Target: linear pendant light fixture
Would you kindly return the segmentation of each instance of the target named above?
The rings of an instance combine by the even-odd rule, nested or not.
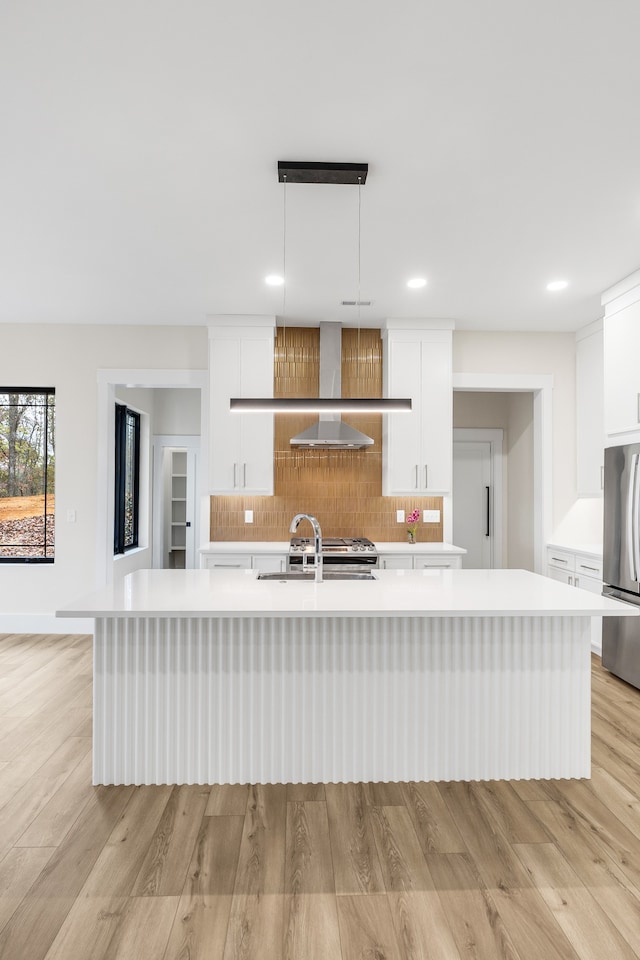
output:
[[[231,398],[229,411],[245,413],[271,412],[284,413],[375,413],[406,412],[411,411],[411,399],[375,398]]]
[[[328,414],[355,413],[387,413],[410,412],[412,408],[411,398],[266,398],[244,398],[230,398],[230,412],[239,413],[309,413]],[[366,181],[369,165],[364,163],[311,162],[307,161],[278,161],[278,179],[283,185],[283,321],[286,290],[286,187],[288,183],[345,184],[361,187]],[[356,303],[360,304],[360,198],[358,212],[358,295]]]

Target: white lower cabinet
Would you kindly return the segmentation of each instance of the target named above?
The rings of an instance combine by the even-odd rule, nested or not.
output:
[[[275,553],[271,554],[232,554],[205,552],[201,554],[201,569],[251,569],[264,572],[285,572],[287,568],[288,555]],[[414,569],[458,569],[462,567],[462,557],[457,555],[415,554],[379,556],[379,565],[381,570]]]
[[[563,583],[600,595],[603,587],[602,576],[602,558],[564,548],[547,546],[547,576]],[[601,652],[602,632],[602,620],[594,617],[592,621],[592,648]]]
[[[252,555],[252,568],[264,572],[285,572],[287,564],[287,555]]]
[[[236,569],[252,569],[264,572],[285,572],[287,563],[287,554],[235,554],[213,553],[201,553],[201,568],[214,570],[219,569],[223,570]]]
[[[429,568],[438,569],[460,569],[462,566],[462,557],[453,555],[449,556],[422,554],[409,554],[405,555],[399,555],[381,556],[379,560],[381,569],[425,569]]]

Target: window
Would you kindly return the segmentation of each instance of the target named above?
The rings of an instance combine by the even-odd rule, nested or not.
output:
[[[138,546],[139,485],[140,445],[140,415],[121,404],[116,404],[115,429],[115,499],[114,522],[114,554],[122,554],[127,550]]]
[[[0,562],[53,562],[54,555],[55,388],[0,387]]]

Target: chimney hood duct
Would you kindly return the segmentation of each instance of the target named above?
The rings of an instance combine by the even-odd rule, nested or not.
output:
[[[319,421],[290,440],[290,446],[300,449],[330,448],[335,449],[360,449],[375,444],[372,438],[343,422],[338,414],[320,414]],[[339,399],[341,395],[341,336],[342,324],[334,322],[322,322],[320,326],[320,352],[319,393],[321,399],[334,398]]]

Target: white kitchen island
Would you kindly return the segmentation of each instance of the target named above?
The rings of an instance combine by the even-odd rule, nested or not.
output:
[[[590,777],[590,628],[592,616],[637,615],[636,609],[522,570],[378,570],[374,581],[306,583],[256,580],[256,570],[137,571],[118,583],[59,611],[61,617],[94,617],[94,784],[237,783],[519,779]]]

